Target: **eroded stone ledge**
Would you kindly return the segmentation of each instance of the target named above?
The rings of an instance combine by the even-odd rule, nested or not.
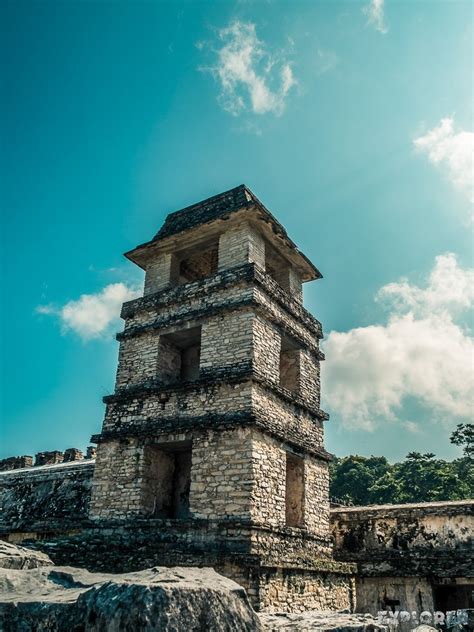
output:
[[[105,430],[91,437],[91,441],[98,443],[114,440],[126,440],[131,437],[141,439],[143,443],[156,441],[157,437],[171,432],[175,433],[188,432],[193,430],[200,431],[211,429],[216,430],[222,430],[241,427],[254,427],[275,438],[285,442],[298,451],[303,450],[319,459],[329,462],[333,459],[332,455],[324,450],[315,447],[314,442],[295,429],[283,429],[273,424],[267,418],[263,419],[248,411],[235,412],[237,413],[219,414],[208,414],[196,416],[164,418],[141,420],[137,425],[127,424],[122,424],[120,429],[110,430]]]
[[[322,338],[322,327],[320,322],[297,301],[286,292],[263,270],[254,263],[247,263],[218,273],[210,277],[179,286],[169,287],[153,294],[144,296],[125,303],[122,308],[121,317],[125,319],[132,318],[136,313],[182,303],[215,292],[220,289],[244,283],[255,282],[265,291],[269,299],[274,300],[287,314],[296,319],[319,338]]]
[[[326,412],[313,406],[309,406],[299,394],[291,392],[268,380],[254,369],[251,361],[244,361],[240,363],[219,368],[206,369],[202,371],[202,375],[198,380],[190,381],[179,381],[167,383],[158,379],[146,381],[118,390],[114,393],[103,397],[103,402],[107,404],[118,403],[127,403],[139,397],[149,395],[158,395],[162,393],[189,393],[194,394],[202,389],[212,388],[220,384],[238,384],[246,382],[254,382],[269,390],[286,402],[291,404],[319,421],[326,421],[330,418]]]

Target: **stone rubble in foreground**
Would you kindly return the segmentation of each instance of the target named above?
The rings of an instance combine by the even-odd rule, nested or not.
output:
[[[376,618],[369,614],[352,614],[341,612],[330,612],[308,611],[304,613],[288,613],[284,612],[271,614],[269,613],[261,613],[259,617],[265,631],[268,632],[320,632],[383,632],[388,630],[388,627],[377,622]]]
[[[387,629],[382,626],[376,626],[364,616],[333,613],[307,613],[303,615],[257,615],[251,606],[245,590],[234,581],[220,575],[210,568],[157,567],[133,573],[116,574],[92,573],[87,570],[64,566],[54,566],[47,555],[0,541],[0,631],[5,632],[119,632],[155,631],[164,632],[258,632],[266,630],[319,630],[338,632],[373,632]]]

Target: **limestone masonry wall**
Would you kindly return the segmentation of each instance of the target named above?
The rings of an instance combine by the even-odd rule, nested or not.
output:
[[[231,431],[216,433],[209,431],[193,442],[190,500],[191,513],[197,518],[213,519],[231,517],[242,519],[249,518],[251,514],[251,502],[253,485],[252,474],[252,454],[250,441],[247,440],[251,433],[249,428],[239,428]]]
[[[259,264],[263,268],[265,268],[265,244],[262,236],[247,222],[246,221],[221,234],[219,241],[219,262],[218,266],[219,270],[224,270],[247,262]]]
[[[432,566],[436,555],[441,563],[438,572],[443,573],[442,564],[447,561],[443,554],[463,557],[466,568],[472,548],[472,534],[474,530],[474,501],[453,501],[447,502],[331,509],[330,518],[336,557],[342,560],[363,562],[366,569],[370,560],[376,566],[378,558],[387,566],[393,552],[400,559],[404,553],[417,555]],[[0,527],[3,536],[15,532],[33,532],[47,527],[52,533],[56,529],[63,531],[73,524],[77,525],[86,519],[95,460],[90,460],[6,471],[0,473],[1,512]],[[284,491],[281,482],[284,477],[282,459],[271,455],[283,449],[280,444],[255,431],[242,430],[229,432],[216,443],[213,433],[202,435],[195,445],[194,465],[200,477],[205,478],[207,469],[212,470],[212,455],[223,449],[219,442],[225,441],[229,459],[219,465],[223,480],[226,476],[230,483],[238,477],[242,483],[241,495],[235,497],[235,504],[244,508],[239,515],[252,517],[258,522],[282,525]],[[318,497],[328,483],[323,462],[309,460],[307,470],[307,517],[310,522],[326,519],[319,509]],[[208,481],[200,485],[194,476],[196,506],[207,516],[211,513],[205,491]],[[192,437],[190,433],[171,433],[163,437],[163,442],[185,441]],[[241,449],[243,434],[251,432],[253,448],[246,452]],[[245,478],[251,468],[255,471],[254,478],[260,483],[253,487],[249,482],[245,493]],[[111,478],[111,485],[120,485],[120,480]],[[253,501],[251,513],[247,502],[251,495]],[[221,491],[232,496],[232,487]],[[393,569],[388,568],[386,575],[393,574]],[[122,447],[133,452],[133,446]],[[230,460],[241,461],[231,466]],[[118,457],[116,465],[122,461]]]
[[[355,581],[350,577],[332,574],[320,574],[312,573],[303,569],[274,569],[261,574],[260,581],[260,608],[269,612],[283,611],[302,612],[310,610],[326,611],[343,610],[353,611],[355,603]]]
[[[330,515],[336,559],[357,562],[357,609],[361,612],[374,612],[387,607],[387,602],[399,602],[401,609],[421,611],[444,607],[436,591],[447,591],[454,581],[459,590],[474,585],[472,563],[473,501],[457,501],[414,505],[359,507],[332,509]],[[324,557],[330,549],[328,542],[306,539],[301,531],[282,526],[284,511],[283,469],[279,443],[253,431],[250,451],[242,448],[242,430],[229,433],[224,440],[203,434],[199,441],[195,440],[193,485],[194,489],[194,511],[207,518],[222,511],[219,503],[228,502],[229,515],[273,526],[273,530],[254,531],[249,541],[248,527],[233,527],[250,545],[246,554],[257,552],[270,565],[267,571],[239,579],[237,569],[232,576],[255,592],[263,608],[285,608],[297,584],[302,598],[292,609],[307,607],[331,608],[332,592],[324,589],[326,581],[333,587],[335,602],[348,606],[348,577],[305,571],[301,551],[305,550],[309,561],[311,556]],[[14,542],[80,532],[90,524],[87,518],[94,461],[79,461],[0,472],[0,537]],[[161,545],[170,548],[171,544],[156,543],[157,557],[153,557],[145,525],[135,521],[134,533],[141,532],[144,539],[139,547],[118,534],[112,538],[118,550],[108,545],[109,551],[97,548],[97,536],[92,536],[88,567],[99,569],[111,568],[112,560],[121,549],[123,559],[128,556],[130,564],[121,567],[131,570],[154,564],[160,557]],[[319,471],[324,465],[319,459],[312,464],[309,460],[306,469],[306,518],[310,532],[324,534],[324,525],[319,529],[318,522],[328,519],[320,509],[318,494],[324,494],[327,477]],[[181,537],[193,547],[201,540],[202,546],[216,547],[216,532],[209,531],[208,546],[199,526],[184,522],[172,524],[173,542]],[[59,562],[79,564],[85,559],[84,547],[78,546],[79,541],[63,548]],[[220,463],[222,478],[220,482],[212,461],[222,449],[227,449],[226,464]],[[280,565],[298,560],[299,571],[271,570],[271,564]],[[191,435],[172,433],[162,438],[167,443],[189,440]],[[111,485],[126,485],[115,470],[109,479]],[[147,522],[147,527],[156,535],[162,529],[157,521]],[[225,548],[229,531],[227,527],[220,546]],[[137,447],[123,445],[121,449],[133,452]],[[221,564],[218,560],[213,561],[208,549],[209,563]],[[49,551],[52,555],[58,548],[56,543]],[[118,507],[118,515],[123,516],[123,507]],[[237,476],[242,483],[234,487]],[[133,492],[129,509],[133,509]],[[119,453],[116,464],[123,460]],[[136,557],[140,549],[143,559]],[[209,502],[211,488],[213,501]]]

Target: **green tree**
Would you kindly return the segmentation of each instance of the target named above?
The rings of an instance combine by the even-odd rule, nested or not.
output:
[[[353,504],[360,505],[371,503],[370,489],[378,479],[379,479],[388,471],[390,467],[385,457],[365,457],[356,455],[352,455],[339,459],[335,459],[331,467],[331,476],[330,495],[346,502],[352,502]]]
[[[378,479],[374,483],[369,489],[370,503],[379,504],[392,504],[400,502],[400,482],[395,478],[393,468],[391,467]]]
[[[451,435],[450,439],[451,443],[455,445],[462,446],[464,456],[468,458],[474,458],[474,424],[458,424],[456,429]]]
[[[472,452],[472,434],[463,425],[456,436],[459,440],[458,445],[464,445],[464,456],[451,462],[438,459],[431,453],[423,454],[415,452],[409,453],[404,461],[390,465],[384,457],[365,457],[356,455],[335,459],[330,468],[331,479],[330,492],[332,496],[354,505],[440,501],[449,500],[460,500],[474,497],[474,459],[469,456]]]
[[[423,502],[435,500],[436,495],[434,491],[438,484],[438,469],[439,465],[435,459],[435,455],[431,453],[421,454],[416,452],[412,452],[407,455],[406,460],[394,466],[394,475],[400,486],[399,502]]]

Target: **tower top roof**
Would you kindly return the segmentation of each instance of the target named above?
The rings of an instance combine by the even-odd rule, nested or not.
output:
[[[180,234],[205,224],[209,224],[218,220],[225,220],[235,213],[247,210],[252,211],[251,219],[264,221],[270,229],[273,236],[283,242],[298,258],[306,269],[305,281],[323,277],[319,271],[289,237],[285,229],[256,196],[244,183],[234,188],[218,194],[184,208],[168,214],[163,225],[151,241],[142,244],[124,254],[127,258],[143,267],[143,262],[150,249],[160,248],[161,243]]]
[[[199,225],[207,223],[217,219],[223,218],[236,211],[247,207],[253,204],[259,205],[263,209],[270,215],[268,211],[246,185],[242,184],[234,188],[206,199],[184,208],[168,214],[163,225],[154,237],[152,241],[157,241]]]

